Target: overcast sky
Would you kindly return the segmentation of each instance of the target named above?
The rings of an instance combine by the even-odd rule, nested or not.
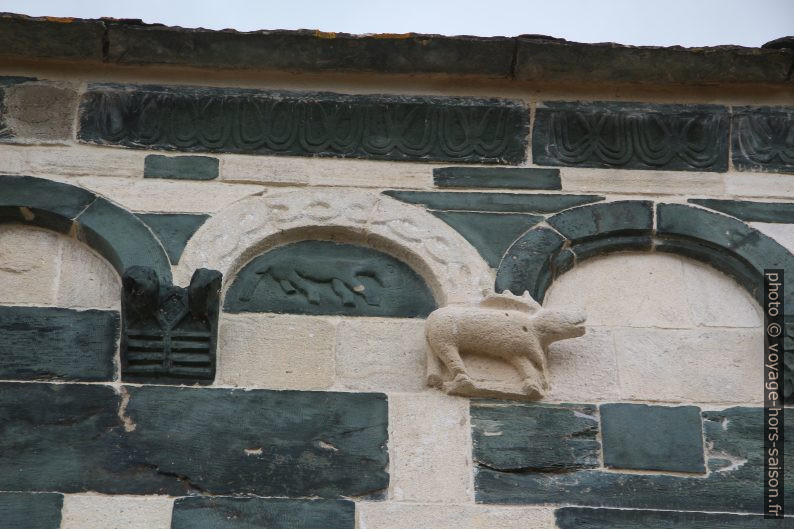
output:
[[[0,0],[0,10],[37,16],[96,18],[104,16],[142,19],[146,22],[215,29],[232,28],[243,31],[262,29],[296,29],[303,28],[352,33],[434,33],[450,35],[464,34],[485,36],[531,34],[543,34],[581,42],[615,42],[638,45],[672,45],[699,46],[725,44],[757,46],[781,36],[794,35],[794,0],[453,0],[125,0]]]

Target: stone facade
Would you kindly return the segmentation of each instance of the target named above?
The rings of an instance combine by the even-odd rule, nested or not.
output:
[[[367,528],[656,529],[794,527],[794,519],[762,520],[763,315],[759,307],[764,268],[785,269],[785,396],[794,406],[794,98],[790,73],[794,52],[788,48],[688,50],[609,47],[527,37],[512,39],[323,35],[301,32],[192,32],[131,22],[54,20],[0,15],[0,102],[0,527],[27,529]],[[532,316],[583,309],[586,331],[532,350],[545,386],[526,400],[525,379],[499,352],[534,324],[472,326],[478,351],[462,349],[467,370],[519,389],[501,394],[442,392],[426,382],[437,358],[424,335],[429,314],[446,309]],[[450,326],[437,342],[448,345],[464,335]],[[788,463],[786,499],[794,505],[794,487]],[[490,301],[526,299],[523,309]]]

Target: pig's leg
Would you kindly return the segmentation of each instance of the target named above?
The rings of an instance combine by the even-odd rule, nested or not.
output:
[[[440,344],[432,344],[432,348],[437,357],[439,358],[450,372],[454,381],[470,380],[467,370],[457,347],[453,344],[444,343]]]
[[[534,365],[528,357],[519,355],[515,356],[510,359],[511,363],[519,373],[522,379],[522,385],[525,392],[529,393],[533,391],[543,395],[548,387],[546,379],[545,373]]]

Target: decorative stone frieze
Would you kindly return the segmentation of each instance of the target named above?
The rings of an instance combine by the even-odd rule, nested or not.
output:
[[[726,107],[705,105],[660,105],[633,103],[593,102],[546,102],[537,107],[533,135],[533,161],[540,165],[633,169],[654,169],[725,172],[728,168],[728,143],[729,117]]]
[[[585,332],[584,326],[585,316],[581,311],[566,312],[543,309],[526,293],[521,297],[509,293],[488,295],[476,306],[448,306],[436,310],[427,318],[426,335],[429,347],[427,380],[429,385],[437,387],[452,395],[539,400],[550,388],[548,380],[548,346],[555,341],[582,336]],[[515,368],[521,378],[518,387],[492,377],[475,378],[467,367],[462,355],[488,356],[506,362]]]
[[[732,119],[732,155],[734,167],[742,171],[758,171],[794,173],[794,107],[739,107],[734,109]]]
[[[519,102],[500,99],[398,96],[357,96],[326,93],[308,93],[189,87],[92,85],[82,99],[79,137],[83,142],[130,147],[195,152],[345,157],[374,159],[492,163],[519,163],[524,160],[529,122],[529,111]]]

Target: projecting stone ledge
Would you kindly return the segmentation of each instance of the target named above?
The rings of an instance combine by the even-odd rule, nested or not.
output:
[[[172,27],[135,20],[94,20],[41,18],[5,13],[0,15],[0,55],[23,57],[97,61],[120,64],[185,66],[202,68],[268,70],[292,72],[358,72],[388,74],[463,76],[525,81],[607,83],[710,84],[792,84],[791,69],[794,53],[782,38],[777,40],[783,44],[761,48],[722,46],[699,48],[626,46],[612,43],[584,44],[538,35],[524,35],[512,38],[407,34],[356,35],[308,30],[288,31],[284,30],[245,32]]]

